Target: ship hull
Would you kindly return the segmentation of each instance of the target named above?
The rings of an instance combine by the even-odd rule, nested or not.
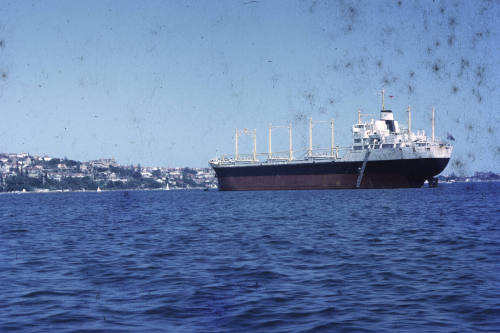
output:
[[[363,162],[314,162],[295,164],[284,164],[254,165],[233,167],[229,166],[213,166],[218,180],[219,190],[224,191],[269,190],[300,190],[323,189],[348,189],[361,188],[365,189],[386,188],[410,188],[421,187],[425,181],[439,174],[447,165],[449,158],[424,158],[420,159],[406,159],[375,161],[368,161],[361,177],[360,175]]]

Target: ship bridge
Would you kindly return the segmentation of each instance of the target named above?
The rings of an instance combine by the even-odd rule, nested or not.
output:
[[[408,133],[403,133],[400,128],[398,121],[395,121],[392,110],[381,110],[380,115],[380,119],[378,120],[371,119],[371,122],[362,122],[361,119],[362,114],[358,110],[358,123],[352,126],[353,146],[353,150],[372,149],[379,149],[382,145],[391,143],[392,145],[396,141],[408,141],[409,137]]]
[[[432,136],[426,136],[425,131],[412,132],[411,127],[411,109],[408,105],[408,125],[405,129],[394,118],[393,110],[384,109],[383,94],[382,90],[382,106],[379,119],[371,119],[368,121],[362,121],[362,116],[368,116],[368,114],[362,114],[358,110],[358,122],[352,126],[352,136],[353,142],[350,150],[344,155],[343,160],[364,160],[368,161],[375,160],[404,159],[435,158],[447,158],[451,155],[452,147],[451,145],[436,138],[434,134],[435,132],[435,111],[433,107],[432,112]]]
[[[394,120],[393,111],[384,109],[380,110],[380,119],[372,119],[368,122],[362,121],[362,116],[367,116],[358,111],[358,122],[352,126],[352,135],[353,139],[352,150],[378,149],[383,149],[416,146],[420,147],[427,146],[434,144],[438,144],[443,145],[443,143],[436,139],[433,134],[432,138],[425,136],[425,131],[418,131],[415,133],[411,131],[411,111],[408,106],[408,128],[402,128],[398,121]],[[433,120],[432,131],[434,134],[434,120]],[[433,111],[433,119],[434,119],[434,109]]]

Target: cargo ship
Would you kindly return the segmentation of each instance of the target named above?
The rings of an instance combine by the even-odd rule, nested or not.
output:
[[[363,120],[364,115],[358,110],[358,122],[352,126],[352,144],[346,147],[335,146],[334,127],[334,120],[329,120],[331,131],[331,144],[329,150],[313,150],[312,139],[313,126],[320,122],[309,119],[309,146],[303,158],[295,159],[292,144],[292,127],[288,124],[289,144],[289,152],[273,153],[271,144],[273,128],[280,127],[269,125],[268,144],[268,152],[264,154],[256,154],[256,130],[235,130],[235,152],[234,156],[224,155],[208,161],[214,170],[218,181],[218,188],[222,191],[259,190],[354,189],[400,188],[421,188],[426,181],[432,186],[438,186],[435,176],[442,172],[448,163],[453,149],[452,145],[435,137],[435,109],[432,107],[432,133],[430,137],[423,131],[413,132],[411,128],[411,109],[408,105],[408,128],[402,128],[394,118],[393,111],[384,108],[384,94],[382,90],[382,106],[379,119]],[[253,154],[239,154],[238,140],[241,135],[253,135]],[[266,155],[265,160],[260,160],[256,155]]]

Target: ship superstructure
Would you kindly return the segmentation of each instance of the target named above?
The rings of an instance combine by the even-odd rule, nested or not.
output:
[[[304,159],[295,159],[292,144],[292,125],[287,126],[289,134],[289,150],[286,154],[272,153],[272,129],[277,127],[269,125],[268,144],[268,152],[264,154],[256,154],[256,131],[243,130],[235,132],[235,156],[223,156],[209,161],[217,176],[220,190],[258,190],[315,189],[366,188],[388,188],[421,187],[427,179],[433,185],[435,176],[445,168],[450,158],[453,149],[451,145],[436,138],[434,134],[435,122],[435,109],[432,110],[432,137],[426,136],[424,131],[411,132],[411,110],[408,106],[408,128],[401,128],[392,111],[385,109],[382,91],[382,109],[378,120],[363,121],[361,112],[358,110],[358,122],[352,126],[352,145],[345,147],[335,146],[334,121],[330,120],[331,136],[331,145],[329,150],[314,151],[312,143],[313,120],[309,119],[309,146]],[[253,136],[253,154],[241,155],[238,150],[238,137],[245,134]],[[266,159],[262,161],[257,158],[266,155]]]

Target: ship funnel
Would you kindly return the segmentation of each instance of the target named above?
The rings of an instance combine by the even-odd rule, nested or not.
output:
[[[393,113],[392,110],[381,110],[380,115],[380,120],[389,120],[393,121],[394,119]]]
[[[394,121],[392,110],[387,110],[385,109],[384,96],[385,91],[383,88],[381,92],[382,102],[382,107],[380,116],[380,120],[389,121]],[[391,95],[390,97],[392,97]]]

